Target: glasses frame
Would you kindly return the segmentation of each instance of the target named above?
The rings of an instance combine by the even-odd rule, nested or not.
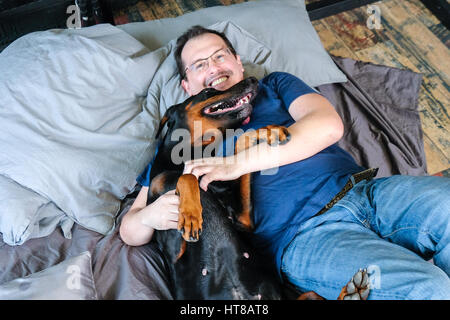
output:
[[[214,52],[209,56],[205,58],[199,59],[195,61],[188,66],[184,69],[184,78],[186,79],[188,70],[195,73],[196,72],[198,72],[192,67],[199,62],[206,62],[207,64],[206,68],[205,69],[206,71],[209,67],[209,61],[210,59],[214,61],[215,65],[217,63],[224,63],[222,62],[217,62],[212,59],[212,57],[222,50],[224,51],[225,55],[224,54],[225,57],[231,55],[232,55],[232,51],[228,48],[230,47],[225,47],[219,49]]]

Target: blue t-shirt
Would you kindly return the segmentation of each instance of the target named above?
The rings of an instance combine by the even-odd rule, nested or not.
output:
[[[251,183],[254,229],[252,239],[256,247],[274,259],[278,272],[280,269],[283,252],[295,235],[301,223],[311,217],[323,208],[344,186],[350,175],[365,170],[358,165],[348,153],[335,144],[306,159],[274,169],[276,173],[268,171],[252,173]],[[282,125],[288,127],[295,122],[287,110],[296,98],[305,94],[316,92],[301,80],[290,74],[281,72],[274,72],[260,80],[258,94],[252,103],[254,107],[249,123],[241,127],[244,131],[250,129],[256,129],[273,124]],[[148,180],[151,163],[137,180],[141,185],[149,186]],[[227,146],[226,150],[235,150]]]

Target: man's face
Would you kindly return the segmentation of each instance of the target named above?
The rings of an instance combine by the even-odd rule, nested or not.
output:
[[[181,84],[185,91],[190,95],[195,95],[205,88],[210,87],[220,90],[225,90],[231,87],[235,84],[243,80],[244,76],[243,74],[244,70],[239,56],[234,56],[231,52],[226,50],[228,48],[222,38],[215,34],[207,33],[191,39],[186,43],[182,51],[181,56],[182,61],[185,67],[189,67],[186,71],[186,79],[183,79]],[[211,56],[207,61],[207,67],[203,70],[199,71],[192,68],[193,64]],[[221,60],[214,61],[217,52],[221,53],[225,52],[225,54],[220,56]]]

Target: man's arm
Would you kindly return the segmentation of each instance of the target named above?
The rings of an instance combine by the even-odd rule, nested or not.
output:
[[[296,98],[289,107],[289,113],[296,122],[288,128],[291,138],[289,142],[283,145],[271,146],[264,144],[257,145],[228,158],[225,162],[220,159],[211,158],[201,159],[186,162],[184,172],[193,174],[198,177],[203,175],[199,185],[205,190],[211,181],[220,180],[233,180],[247,173],[273,168],[305,159],[317,153],[338,141],[343,136],[343,124],[341,119],[330,102],[322,96],[316,93],[309,93]]]
[[[251,148],[250,152],[254,152],[255,158],[249,156],[249,162],[244,163],[244,170],[259,171],[296,162],[307,158],[317,153],[338,141],[343,136],[343,124],[341,119],[330,102],[321,95],[314,93],[310,93],[299,97],[292,102],[288,109],[291,116],[296,122],[287,129],[291,135],[289,143],[277,146],[269,146],[266,144]],[[262,152],[258,152],[258,148],[262,149]]]
[[[143,186],[129,210],[124,216],[121,222],[120,229],[120,236],[125,243],[132,246],[139,246],[148,243],[151,239],[155,229],[159,230],[176,229],[178,225],[178,215],[179,197],[175,194],[175,190],[171,190],[161,196],[155,201],[149,205],[146,205],[149,187]]]

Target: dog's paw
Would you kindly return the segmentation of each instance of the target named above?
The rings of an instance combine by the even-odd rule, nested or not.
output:
[[[198,241],[202,228],[203,219],[202,218],[202,207],[200,199],[200,192],[197,177],[192,174],[184,174],[177,180],[176,194],[178,194],[180,198],[178,221],[178,230],[182,235],[183,239],[188,242],[194,242]]]
[[[269,125],[261,129],[267,130],[266,136],[265,139],[269,145],[274,146],[278,145],[278,144],[282,145],[286,143],[290,140],[290,134],[286,127],[277,125]]]
[[[202,228],[202,221],[203,223],[201,212],[201,208],[196,210],[192,210],[186,211],[180,208],[180,212],[178,226],[178,230],[181,234],[184,240],[188,242],[194,242],[198,241],[201,234]]]
[[[249,131],[245,133],[239,137],[236,143],[235,149],[235,153],[238,153],[251,147],[261,143],[266,142],[271,146],[282,145],[286,143],[290,140],[291,136],[289,132],[286,127],[277,125],[269,125],[254,131]]]
[[[352,278],[342,290],[338,300],[367,300],[370,292],[369,283],[369,277],[366,269],[360,269]]]

